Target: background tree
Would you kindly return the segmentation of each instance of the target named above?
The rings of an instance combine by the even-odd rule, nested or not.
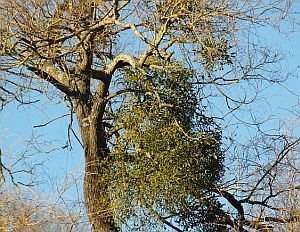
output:
[[[48,201],[45,199],[39,199],[33,192],[29,192],[24,189],[16,189],[13,191],[9,191],[1,194],[0,201],[1,210],[0,211],[0,232],[11,231],[21,232],[48,231],[71,231],[78,230],[85,231],[89,228],[82,223],[80,215],[75,213],[70,212],[56,205],[56,203]]]
[[[1,2],[0,13],[1,25],[0,62],[2,91],[23,103],[33,103],[32,97],[27,99],[24,91],[35,91],[48,96],[56,95],[69,107],[71,115],[76,114],[80,130],[85,159],[84,197],[88,216],[95,231],[116,231],[137,215],[152,215],[155,221],[179,231],[187,229],[224,229],[228,226],[242,232],[247,227],[260,230],[265,224],[258,218],[246,218],[244,204],[265,206],[266,200],[258,202],[252,200],[271,172],[298,143],[279,136],[284,142],[280,151],[273,151],[277,160],[268,168],[262,167],[253,188],[246,190],[247,196],[232,194],[225,181],[220,182],[224,165],[224,155],[222,151],[220,127],[216,126],[214,111],[209,116],[205,108],[214,101],[209,97],[217,93],[224,98],[230,113],[254,100],[257,84],[266,79],[268,64],[276,62],[278,58],[275,54],[260,47],[252,40],[242,43],[246,30],[251,35],[252,27],[271,24],[270,15],[283,18],[286,14],[290,1],[197,1],[169,0],[153,1],[85,1],[9,0]],[[232,87],[241,82],[240,87],[245,87],[243,80],[251,90],[244,93],[244,98],[233,93]],[[222,196],[237,211],[236,215],[222,210],[219,200]],[[236,182],[229,185],[236,187]]]

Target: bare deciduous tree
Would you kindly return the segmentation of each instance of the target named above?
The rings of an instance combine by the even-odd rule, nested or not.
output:
[[[256,88],[255,82],[267,79],[264,75],[270,63],[276,62],[277,56],[257,45],[251,38],[252,27],[266,26],[274,22],[271,18],[285,18],[290,4],[290,1],[243,1],[219,0],[215,1],[177,0],[92,1],[78,0],[53,1],[45,0],[0,0],[0,51],[1,91],[22,103],[35,103],[30,99],[23,99],[24,91],[37,91],[42,94],[49,95],[55,94],[65,101],[70,109],[71,116],[75,112],[79,126],[85,158],[84,198],[88,216],[95,231],[115,231],[119,229],[114,217],[114,191],[111,186],[118,186],[119,179],[110,176],[120,167],[117,160],[111,166],[111,149],[123,147],[125,163],[135,158],[130,152],[151,157],[150,148],[142,145],[148,141],[130,141],[123,137],[136,129],[141,133],[128,135],[131,138],[145,134],[145,128],[157,133],[157,137],[164,135],[172,140],[175,132],[181,133],[181,138],[188,138],[186,144],[176,140],[172,142],[190,148],[189,153],[193,153],[192,144],[202,149],[207,165],[216,165],[215,174],[208,168],[201,173],[211,181],[203,187],[198,175],[199,186],[209,190],[213,200],[217,196],[225,198],[237,212],[236,216],[217,208],[211,220],[225,227],[229,226],[239,231],[245,231],[245,227],[262,230],[266,222],[280,220],[276,217],[246,217],[244,204],[261,206],[274,210],[268,204],[268,200],[277,196],[279,192],[274,193],[272,182],[273,172],[290,151],[294,150],[299,141],[284,140],[281,150],[268,150],[275,154],[276,159],[267,166],[258,168],[256,178],[251,180],[251,186],[241,190],[242,196],[231,194],[230,185],[226,188],[217,184],[222,169],[222,155],[219,149],[220,143],[218,129],[214,128],[213,117],[198,116],[202,121],[197,136],[189,123],[183,121],[193,118],[195,113],[205,113],[192,108],[186,98],[181,98],[181,88],[192,95],[182,96],[194,97],[192,91],[196,90],[202,99],[191,103],[197,104],[204,99],[209,103],[211,94],[207,89],[212,88],[224,99],[231,112],[254,100],[246,94],[244,99],[231,95],[229,87],[244,81],[250,81],[249,88]],[[156,217],[159,221],[176,230],[182,231],[160,214],[160,211],[141,197],[138,203]],[[193,75],[191,82],[180,82],[184,87],[176,85],[176,80],[171,87],[155,76],[165,76],[171,79],[175,76],[179,80]],[[171,125],[167,133],[158,126],[160,117]],[[189,111],[184,113],[175,107],[179,103]],[[184,64],[180,75],[178,71],[179,65],[175,58]],[[189,218],[193,216],[181,212],[180,216]],[[173,208],[173,216],[178,216],[178,212]],[[155,127],[147,126],[147,122],[152,122]],[[141,122],[138,116],[148,119]],[[259,198],[260,191],[267,190]],[[191,225],[202,222],[191,221]],[[169,115],[173,121],[166,121]],[[171,92],[176,87],[179,92]],[[128,106],[130,99],[134,104]],[[152,114],[157,113],[156,120]],[[149,111],[145,114],[141,109]],[[168,94],[173,97],[168,100]],[[188,163],[187,168],[194,163]],[[204,205],[205,210],[210,206]],[[250,35],[245,37],[247,31]],[[247,42],[241,43],[246,38]],[[214,188],[210,184],[216,184]]]

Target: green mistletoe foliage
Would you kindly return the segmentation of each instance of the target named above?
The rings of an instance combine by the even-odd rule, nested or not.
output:
[[[110,181],[111,190],[114,207],[118,218],[136,221],[138,216],[149,214],[157,220],[165,223],[169,221],[186,228],[200,225],[216,219],[211,211],[216,209],[218,204],[210,190],[218,184],[223,170],[223,154],[220,147],[221,139],[221,133],[211,118],[205,116],[203,111],[200,107],[201,103],[193,86],[194,75],[192,71],[173,62],[170,67],[163,70],[152,68],[146,73],[139,73],[128,70],[124,73],[123,88],[126,93],[114,123],[122,127],[111,141],[113,144],[109,161],[111,165],[111,179],[101,181]],[[152,60],[152,65],[159,61]]]

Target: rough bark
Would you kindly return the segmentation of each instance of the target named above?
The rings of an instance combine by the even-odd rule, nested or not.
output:
[[[109,198],[109,196],[104,196],[104,194],[108,195],[107,185],[103,187],[103,183],[99,183],[99,179],[102,171],[100,169],[100,160],[98,156],[99,152],[96,148],[104,141],[95,141],[93,137],[94,137],[91,132],[88,139],[91,145],[85,149],[85,168],[84,187],[84,191],[85,203],[90,222],[94,231],[98,232],[102,232],[117,231],[114,225],[114,220],[113,220],[111,207],[109,206],[109,202],[103,203],[103,198]],[[99,144],[98,146],[94,146],[93,144]],[[103,192],[104,189],[107,192]]]
[[[98,232],[109,232],[118,231],[113,219],[113,213],[109,196],[108,185],[100,181],[102,175],[107,174],[107,170],[103,170],[110,167],[101,166],[101,162],[107,158],[109,154],[104,128],[103,128],[101,119],[105,108],[105,102],[101,99],[96,99],[91,104],[89,101],[81,102],[75,102],[76,113],[80,129],[84,147],[85,159],[84,195],[87,212],[93,231]]]

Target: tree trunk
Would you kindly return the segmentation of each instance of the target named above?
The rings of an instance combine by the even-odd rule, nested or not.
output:
[[[84,188],[84,192],[85,204],[91,225],[92,225],[93,231],[98,232],[105,232],[118,231],[115,227],[112,213],[113,213],[111,208],[109,204],[109,196],[107,186],[103,186],[103,183],[99,183],[101,176],[100,164],[100,160],[96,157],[95,152],[91,151],[85,151],[85,163],[86,161],[85,167]],[[106,189],[106,192],[102,191]]]
[[[108,186],[109,185],[102,181],[109,173],[109,165],[107,166],[103,165],[103,162],[108,158],[109,152],[105,135],[105,131],[102,125],[101,116],[102,108],[104,108],[104,103],[98,102],[93,107],[89,107],[85,104],[77,103],[75,108],[83,142],[85,158],[84,196],[85,204],[88,216],[94,232],[113,232],[118,231],[115,225],[113,217],[113,210],[111,206]]]

